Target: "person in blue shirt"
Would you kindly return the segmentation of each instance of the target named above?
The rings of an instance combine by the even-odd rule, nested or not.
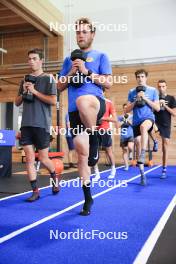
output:
[[[138,159],[137,161],[139,165],[145,163],[145,154],[148,142],[148,133],[152,131],[154,122],[155,122],[155,117],[153,111],[160,111],[159,98],[158,93],[156,89],[147,85],[147,80],[148,72],[143,69],[140,69],[135,72],[136,81],[138,86],[130,90],[128,96],[127,112],[133,111],[133,129],[136,146],[137,155]],[[143,169],[141,171],[141,184],[144,185],[146,184],[146,180]],[[141,165],[140,168],[144,168]]]
[[[95,35],[96,29],[88,18],[81,18],[76,21],[75,27],[76,29],[76,36],[77,44],[81,50],[76,50],[71,53],[71,56],[67,57],[64,61],[62,69],[59,75],[58,87],[59,91],[62,91],[68,87],[68,108],[70,124],[75,147],[78,157],[78,169],[80,177],[83,182],[83,190],[85,201],[83,208],[80,214],[84,216],[90,214],[90,210],[93,203],[90,188],[90,166],[94,166],[98,160],[98,143],[97,132],[95,128],[105,111],[105,102],[102,89],[103,87],[109,89],[112,84],[112,71],[108,57],[103,53],[92,49],[92,45]],[[77,78],[82,80],[77,82]]]
[[[128,160],[129,159],[131,160],[132,159],[134,144],[134,137],[132,123],[132,118],[133,118],[131,114],[127,114],[126,111],[127,105],[125,102],[123,105],[123,115],[119,116],[118,119],[119,123],[119,127],[121,127],[120,142],[120,147],[122,148],[123,154],[123,158],[125,166],[124,170],[126,170],[127,171],[129,167]],[[128,157],[129,155],[129,158]]]

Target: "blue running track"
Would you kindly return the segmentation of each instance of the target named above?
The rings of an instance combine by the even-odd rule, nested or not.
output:
[[[34,203],[28,203],[24,201],[29,195],[29,193],[5,199],[0,199],[0,264],[57,264],[55,263],[65,264],[132,264],[149,236],[170,203],[176,193],[176,167],[168,167],[168,178],[164,180],[160,180],[161,167],[146,168],[148,184],[145,188],[139,185],[140,180],[138,168],[130,168],[128,172],[123,171],[123,168],[117,169],[116,178],[116,184],[120,183],[123,185],[109,188],[107,186],[101,187],[95,183],[91,193],[95,196],[91,215],[87,217],[80,216],[79,213],[82,207],[83,201],[83,195],[81,187],[73,187],[73,181],[69,182],[71,186],[63,187],[59,195],[53,196],[49,187],[41,190],[41,198]],[[109,171],[101,172],[101,177],[104,181],[99,183],[101,186],[108,181],[108,177]],[[107,234],[115,235],[110,239],[106,238]],[[122,184],[122,180],[130,181],[126,184]],[[74,232],[74,239],[72,234],[68,232]]]

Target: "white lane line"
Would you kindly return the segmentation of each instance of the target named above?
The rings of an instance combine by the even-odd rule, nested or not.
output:
[[[146,264],[151,253],[159,237],[167,222],[173,210],[176,205],[176,195],[175,195],[169,204],[163,215],[161,217],[157,224],[146,241],[133,263],[134,264]]]
[[[27,194],[33,192],[31,191],[26,191],[28,192],[24,192],[17,194],[6,197],[0,199],[0,201],[2,201],[16,197]],[[79,179],[79,177],[77,177],[77,178],[65,181],[66,180],[62,180],[61,183],[65,182],[69,182]],[[43,187],[39,188],[39,190],[41,190],[46,189],[51,187],[51,185],[50,185]],[[106,169],[108,170],[101,171],[100,174],[111,170],[112,169]],[[125,167],[123,166],[120,166],[118,167],[115,168],[118,169]],[[95,175],[94,173],[90,175],[90,177]]]
[[[51,215],[43,218],[43,219],[37,221],[31,224],[17,230],[11,233],[0,238],[0,244],[15,237],[20,234],[37,226],[54,218],[58,216],[75,208],[84,203],[84,200],[81,201],[66,208]],[[100,196],[117,188],[124,184],[124,182],[122,182],[114,186],[113,187],[103,191],[94,195],[93,194],[93,198],[99,197]],[[126,183],[130,182],[140,177],[142,175],[138,174],[139,175],[135,176],[128,180],[126,180]],[[161,166],[157,166],[145,172],[145,174],[147,174],[152,171],[155,170]]]
[[[2,201],[13,198],[23,195],[33,192],[31,191],[28,191],[24,192],[13,195],[6,197],[0,199],[0,201]],[[48,188],[52,186],[50,185],[47,186],[39,188],[39,190],[47,189]],[[76,180],[74,179],[70,180],[67,181],[67,182]]]

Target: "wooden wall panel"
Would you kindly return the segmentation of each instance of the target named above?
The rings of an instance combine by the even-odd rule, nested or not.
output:
[[[34,48],[38,48],[45,49],[46,55],[46,61],[57,61],[62,60],[63,54],[63,38],[60,36],[50,37],[44,36],[41,32],[37,31],[32,31],[34,32],[24,32],[17,33],[5,34],[2,36],[0,38],[3,43],[3,48],[7,50],[7,53],[3,55],[3,65],[11,65],[16,64],[27,63],[27,53],[30,49]]]
[[[3,47],[9,52],[3,56],[3,61],[1,59],[1,63],[0,70],[0,102],[13,102],[18,92],[20,82],[24,75],[30,73],[30,69],[27,66],[27,51],[30,49],[35,47],[45,49],[48,56],[46,61],[49,62],[52,67],[52,61],[57,61],[62,59],[63,53],[63,42],[62,37],[58,36],[58,37],[45,37],[42,33],[38,32],[29,32],[26,33],[7,34],[3,36]],[[20,153],[17,149],[13,148],[13,162],[21,161],[21,157]],[[53,117],[53,125],[56,126],[56,107],[52,107]],[[56,147],[56,139],[52,142],[52,148]],[[50,72],[50,65],[47,70],[48,73],[52,73]],[[15,68],[14,64],[18,65]],[[24,64],[24,68],[22,65],[19,64]],[[46,43],[46,38],[48,39]],[[53,74],[57,73],[55,71]]]
[[[129,66],[124,68],[120,67],[113,67],[113,73],[120,77],[122,74],[126,74],[128,78],[128,82],[125,84],[114,84],[110,91],[106,91],[106,96],[113,101],[118,115],[122,114],[122,107],[123,103],[127,101],[127,97],[129,89],[136,86],[135,78],[134,74],[135,70],[140,68],[144,68],[149,71],[148,84],[156,87],[156,84],[159,79],[166,79],[168,86],[168,93],[176,96],[176,65],[171,63],[167,64],[146,65],[131,67]],[[13,101],[16,95],[18,89],[18,85],[8,84],[10,85],[5,85],[0,79],[0,87],[2,90],[0,93],[0,102]],[[176,155],[175,151],[176,145],[176,126],[176,118],[173,118],[172,133],[171,143],[169,149],[169,164],[175,164],[176,160]],[[65,120],[64,118],[68,108],[67,99],[67,91],[61,92],[60,101],[60,119],[61,121],[60,126],[65,128]],[[122,163],[121,149],[119,146],[119,136],[113,136],[113,148],[115,155],[116,163]],[[68,150],[64,134],[60,136],[61,144],[61,150],[65,152],[64,162],[68,162],[67,156]],[[154,162],[157,164],[161,162],[161,142],[159,142],[159,152],[154,154]],[[53,108],[53,125],[56,126],[56,108]],[[23,76],[26,70],[20,71],[15,72],[17,76]],[[18,83],[21,78],[19,77],[12,80],[17,83]],[[104,162],[104,158],[103,154],[99,162]],[[11,74],[14,75],[15,73],[11,71]],[[54,143],[56,147],[56,139]],[[51,55],[52,58],[54,59],[53,55]],[[52,73],[56,74],[56,71]],[[10,71],[7,72],[10,74]],[[2,72],[4,73],[4,69]]]
[[[128,93],[129,89],[136,86],[136,82],[134,72],[138,69],[142,68],[146,69],[149,73],[148,80],[148,84],[152,86],[156,87],[158,79],[166,79],[168,86],[168,94],[176,96],[176,65],[171,63],[167,64],[146,65],[127,67],[113,67],[113,74],[119,75],[126,74],[128,81],[126,84],[114,84],[110,91],[107,91],[106,95],[114,102],[118,115],[122,115],[122,106],[127,100]],[[176,118],[173,118],[171,143],[169,149],[169,163],[175,165],[176,161],[176,155],[175,151],[176,143],[176,128],[174,127],[176,124]],[[119,146],[119,136],[114,136],[114,142],[113,146],[115,157],[117,163],[122,162],[121,152],[121,148]],[[162,155],[161,146],[161,141],[159,136],[157,134],[157,138],[159,139],[159,151],[153,155],[154,157],[154,163],[157,164],[161,163],[161,153]]]
[[[27,61],[27,51],[31,49],[32,48],[38,47],[39,48],[43,48],[43,37],[42,33],[38,32],[31,32],[27,33],[24,33],[8,34],[3,37],[3,44],[4,48],[8,51],[7,54],[4,55],[4,64],[11,64],[26,63]]]
[[[106,97],[112,100],[115,106],[118,115],[122,115],[122,105],[127,101],[127,97],[129,89],[136,86],[136,83],[134,73],[137,69],[142,68],[146,69],[149,73],[148,82],[149,85],[156,87],[157,81],[160,79],[166,79],[168,86],[168,93],[176,96],[176,65],[171,63],[169,64],[143,65],[123,67],[113,67],[113,75],[120,76],[127,75],[128,82],[125,84],[114,84],[112,88],[108,91],[106,91]],[[169,150],[169,164],[176,165],[176,151],[175,153],[176,145],[176,126],[176,118],[173,118],[172,131],[172,136],[170,145]],[[113,149],[115,156],[116,163],[122,163],[122,152],[119,146],[120,142],[119,141],[119,136],[115,135],[113,138]],[[64,126],[64,116],[67,110],[67,98],[66,91],[64,91],[61,96],[60,108],[61,110],[61,125]],[[157,135],[158,140],[159,138],[159,151],[153,155],[155,164],[161,164],[161,153],[162,155],[161,146],[161,141],[159,136]],[[64,137],[62,135],[61,140],[61,144],[62,148],[66,153],[64,160],[67,163],[67,145]],[[104,154],[102,152],[100,162],[105,162]]]
[[[54,37],[49,37],[48,40],[48,61],[57,61],[62,60],[63,56],[63,38],[58,36]]]

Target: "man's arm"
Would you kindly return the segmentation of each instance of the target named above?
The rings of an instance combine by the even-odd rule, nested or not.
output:
[[[167,111],[174,117],[176,117],[176,108],[171,108],[165,104],[164,106]]]
[[[20,106],[23,102],[23,100],[22,95],[23,91],[27,91],[25,88],[23,80],[20,84],[19,91],[18,90],[18,95],[15,99],[15,104],[16,106]]]
[[[125,123],[131,126],[132,126],[132,120],[129,119],[132,117],[128,116],[128,118],[126,118],[124,117],[119,120],[118,119],[119,127],[120,127]]]
[[[160,105],[159,100],[155,101],[154,102],[150,100],[147,98],[146,97],[145,101],[149,106],[153,108],[153,110],[156,110],[154,111],[159,112],[160,110]]]
[[[154,102],[145,97],[145,99],[143,96],[143,98],[148,105],[156,111],[158,112],[160,111],[160,107],[159,100],[155,101]],[[127,103],[126,112],[128,113],[132,111],[135,106],[136,102],[136,101],[134,102],[129,102]]]
[[[37,91],[34,93],[33,93],[35,96],[43,102],[47,104],[54,105],[56,105],[57,101],[57,96],[55,95],[46,95]]]
[[[104,116],[100,119],[103,121],[111,122],[116,123],[117,121],[116,109],[115,108],[113,103],[111,102],[113,101],[109,101],[110,106],[109,109],[109,116],[108,117],[104,117]]]
[[[106,118],[102,117],[101,120],[104,121],[116,123],[117,121],[115,116],[110,116],[112,117],[104,117]]]
[[[135,106],[136,102],[137,101],[132,102],[128,101],[127,103],[126,112],[128,113],[132,111]]]
[[[33,84],[29,82],[27,82],[23,85],[25,85],[26,89],[30,91],[33,94],[39,99],[43,102],[47,104],[54,105],[56,105],[57,101],[57,96],[55,95],[48,95],[41,93],[35,89]]]
[[[60,92],[64,90],[68,87],[68,85],[70,82],[70,78],[76,73],[77,69],[77,67],[74,67],[72,64],[72,67],[70,71],[67,75],[63,76],[60,77],[57,84],[57,87]]]
[[[118,121],[118,126],[119,128],[124,124],[123,119],[122,121]]]
[[[147,98],[144,99],[147,104],[154,110],[157,112],[161,111],[160,110],[160,105],[159,100],[155,101],[152,101]]]
[[[118,122],[116,114],[113,113],[110,117],[103,118],[102,117],[100,121],[105,121],[114,123],[114,124],[117,130],[120,126],[119,127],[119,122]]]
[[[128,100],[126,108],[126,113],[130,113],[132,111],[135,106],[136,102],[135,98],[133,94],[133,90],[131,89],[128,93]]]
[[[112,75],[110,74],[101,74],[101,75],[99,74],[93,73],[89,76],[88,76],[92,81],[94,83],[98,85],[100,85],[104,88],[109,89],[112,85],[113,81],[112,79]],[[81,59],[77,59],[73,62],[73,66],[77,68],[82,73],[87,76],[88,74],[88,70],[85,66],[85,65],[84,61],[80,60]]]
[[[99,85],[106,89],[112,88],[111,87],[113,83],[112,72],[112,67],[111,67],[109,59],[105,53],[101,54],[100,61],[99,73],[97,74],[92,74],[91,79],[92,77],[92,81]],[[113,109],[113,104],[112,107]]]
[[[65,75],[67,76],[61,76],[58,81],[57,86],[58,90],[61,92],[67,88],[68,86],[68,79],[69,75]]]
[[[143,98],[143,99],[151,108],[157,112],[161,111],[160,110],[160,105],[159,100],[156,100],[152,101],[146,97],[145,98],[145,93],[142,91],[137,94],[137,98]]]
[[[93,73],[88,77],[92,80],[92,82],[98,85],[100,85],[104,88],[106,89],[110,89],[113,83],[112,79],[112,75],[100,75]]]
[[[68,58],[65,58],[62,68],[62,69],[59,75],[60,76],[57,84],[57,89],[61,92],[66,89],[67,89],[70,82],[71,77],[75,74],[78,69],[78,67],[75,67],[74,63],[70,60],[70,58],[66,57]]]
[[[18,95],[15,99],[15,104],[16,106],[20,106],[22,103],[23,102],[22,95]]]

